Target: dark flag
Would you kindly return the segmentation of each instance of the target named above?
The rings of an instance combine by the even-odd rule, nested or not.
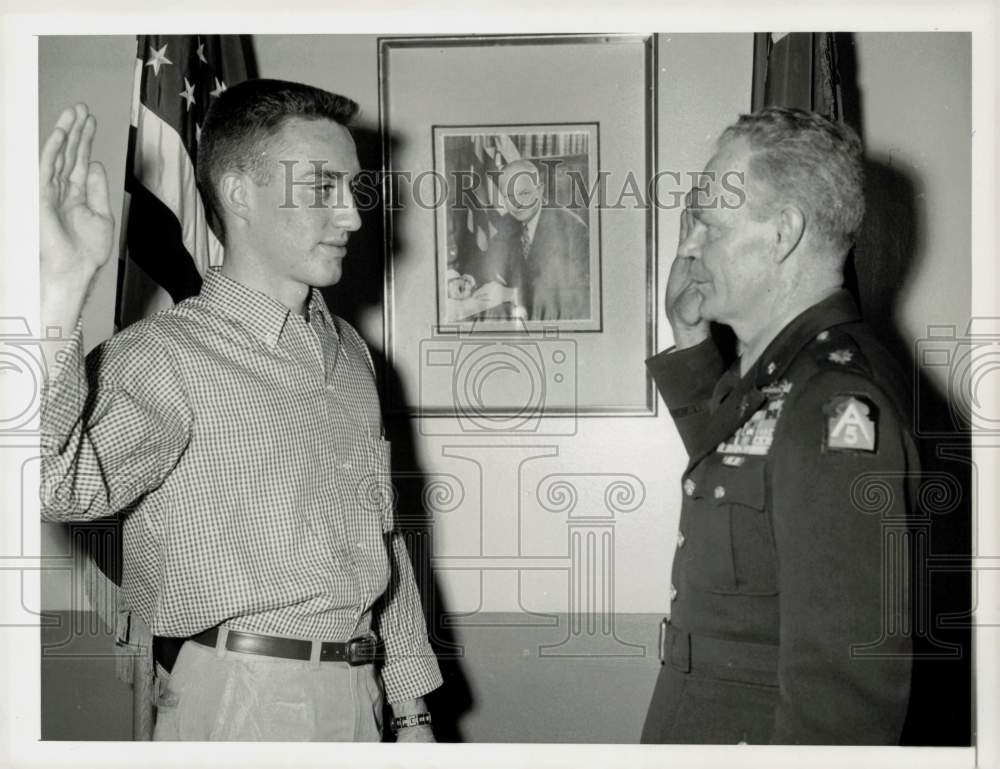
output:
[[[816,112],[836,122],[843,120],[841,90],[834,33],[756,33],[754,41],[754,63],[752,105],[753,110],[772,105],[799,108]]]

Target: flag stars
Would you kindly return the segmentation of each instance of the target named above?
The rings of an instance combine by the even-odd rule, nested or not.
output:
[[[210,96],[216,97],[220,96],[227,88],[227,85],[216,77],[214,78],[215,82],[215,89],[210,92]]]
[[[195,102],[194,91],[194,85],[190,83],[186,77],[184,79],[185,87],[184,91],[180,92],[180,96],[187,101],[187,111],[189,111],[191,107]]]
[[[164,64],[173,64],[173,62],[166,57],[167,43],[159,49],[151,49],[151,58],[146,62],[146,66],[152,66],[154,70],[154,75],[158,77],[160,66]]]

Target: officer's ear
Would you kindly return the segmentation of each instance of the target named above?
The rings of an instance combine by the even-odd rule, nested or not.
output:
[[[781,263],[795,250],[804,235],[805,225],[805,217],[801,209],[796,205],[788,203],[783,205],[774,216],[775,230],[774,251],[775,261]]]

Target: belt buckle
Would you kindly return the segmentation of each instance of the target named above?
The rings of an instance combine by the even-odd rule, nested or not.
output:
[[[349,665],[354,665],[365,664],[374,660],[375,643],[371,636],[362,636],[348,641],[347,648],[347,661]]]

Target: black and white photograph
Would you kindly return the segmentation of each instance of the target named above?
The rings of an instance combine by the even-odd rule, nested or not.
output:
[[[996,254],[995,10],[975,2],[871,21],[789,9],[719,15],[679,6],[553,27],[519,7],[421,19],[327,8],[312,15],[217,17],[3,15],[4,105],[0,312],[0,681],[0,764],[7,766],[746,766],[996,766],[998,521],[994,488],[1000,403]]]
[[[438,241],[445,246],[437,261],[441,279],[441,324],[474,323],[503,328],[551,328],[567,330],[599,330],[600,313],[600,258],[596,224],[591,235],[591,209],[597,214],[596,201],[590,199],[591,180],[597,176],[597,126],[535,126],[453,127],[439,126],[434,129],[437,177],[448,196],[447,204],[439,208]]]

